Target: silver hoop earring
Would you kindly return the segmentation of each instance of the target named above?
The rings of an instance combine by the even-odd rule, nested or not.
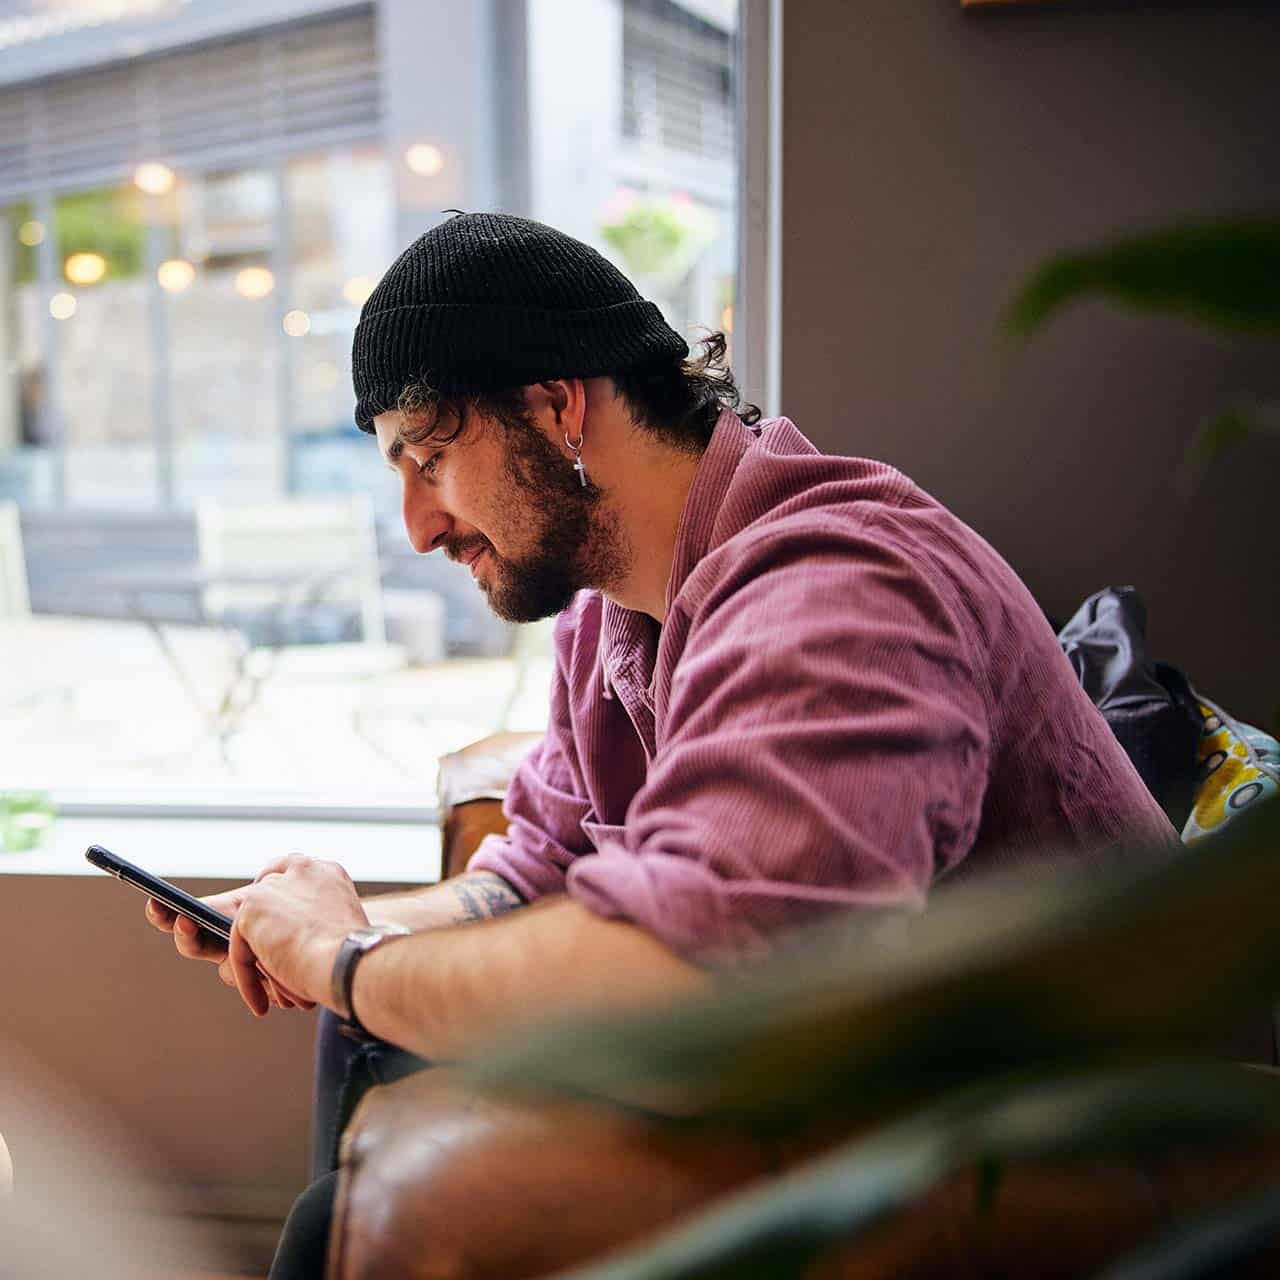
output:
[[[566,447],[571,451],[575,459],[573,466],[578,475],[581,487],[586,487],[588,482],[585,466],[581,457],[581,451],[584,439],[581,433],[576,441],[571,440],[567,432],[564,438]]]

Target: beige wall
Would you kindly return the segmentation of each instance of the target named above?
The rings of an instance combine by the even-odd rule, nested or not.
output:
[[[212,1235],[247,1267],[265,1268],[286,1210],[307,1180],[314,1015],[291,1011],[256,1020],[208,966],[178,959],[169,941],[144,923],[142,896],[103,876],[5,875],[0,877],[0,934],[5,973],[0,1049],[12,1044],[37,1060],[56,1096],[71,1091],[94,1112],[121,1124],[136,1137],[154,1170],[193,1217],[209,1217]],[[229,888],[225,882],[185,880],[181,886],[201,895]],[[14,1150],[15,1174],[22,1176],[23,1152]],[[388,886],[361,885],[362,892],[384,891]],[[4,1131],[4,1099],[0,1097],[0,1131]]]
[[[1280,498],[1280,453],[1257,446],[1217,466],[1196,502],[1181,502],[1172,491],[1178,459],[1201,419],[1247,392],[1280,395],[1280,346],[1203,335],[1188,325],[1085,304],[1065,314],[1022,354],[1002,357],[991,339],[1002,306],[1023,274],[1050,252],[1183,215],[1280,208],[1277,75],[1280,5],[1211,0],[1092,4],[1085,0],[981,14],[961,11],[960,0],[786,0],[784,24],[783,410],[824,449],[878,456],[903,468],[996,543],[1051,612],[1063,615],[1104,583],[1134,583],[1148,600],[1153,650],[1240,714],[1269,718],[1280,705],[1279,625],[1275,525],[1263,520],[1264,500]]]

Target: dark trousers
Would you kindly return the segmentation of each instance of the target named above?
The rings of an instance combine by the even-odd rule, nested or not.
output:
[[[429,1066],[426,1060],[382,1041],[357,1041],[341,1033],[342,1024],[329,1010],[321,1010],[318,1018],[312,1126],[312,1182],[295,1203],[286,1222],[269,1275],[269,1280],[298,1280],[323,1276],[337,1180],[338,1149],[341,1136],[363,1094],[374,1085],[390,1083]]]

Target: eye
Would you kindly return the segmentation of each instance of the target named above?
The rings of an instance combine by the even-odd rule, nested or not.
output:
[[[418,470],[419,475],[425,478],[429,478],[435,475],[438,469],[438,461],[441,455],[437,452],[432,454],[419,465]]]

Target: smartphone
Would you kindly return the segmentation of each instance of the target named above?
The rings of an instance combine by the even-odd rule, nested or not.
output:
[[[192,920],[201,928],[225,941],[229,941],[232,924],[231,918],[217,911],[169,882],[154,876],[101,846],[92,844],[86,851],[86,858],[93,865],[142,891],[177,913]]]

